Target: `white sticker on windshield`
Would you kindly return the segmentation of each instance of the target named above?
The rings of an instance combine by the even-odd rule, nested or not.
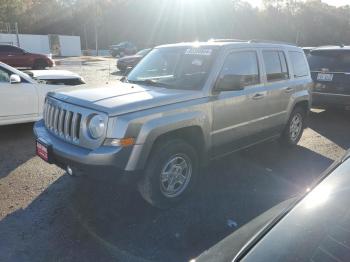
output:
[[[192,61],[192,65],[198,66],[202,66],[203,62],[203,61],[199,59],[195,59]]]
[[[210,56],[212,53],[212,49],[208,49],[196,48],[190,48],[185,51],[186,56],[187,55],[195,55]]]

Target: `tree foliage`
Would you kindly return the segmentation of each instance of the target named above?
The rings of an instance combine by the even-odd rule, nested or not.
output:
[[[128,40],[134,42],[141,47],[174,42],[202,40],[213,38],[270,39],[291,42],[296,42],[300,45],[309,46],[350,42],[350,6],[336,8],[323,3],[319,0],[300,1],[294,0],[264,0],[263,8],[254,8],[242,0],[100,0],[0,0],[0,21],[7,22],[19,22],[20,33],[81,35],[83,47],[87,44],[90,49],[94,47],[94,31],[96,26],[101,47],[105,48],[110,44]]]

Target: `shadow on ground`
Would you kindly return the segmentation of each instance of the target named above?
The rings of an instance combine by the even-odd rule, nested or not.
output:
[[[27,124],[21,124],[5,126],[0,126],[0,179],[4,177],[10,173],[14,169],[31,158],[35,155],[34,144],[33,127],[33,123]]]
[[[161,211],[151,207],[145,203],[133,188],[122,186],[115,181],[105,182],[82,177],[74,178],[62,176],[52,184],[27,207],[10,214],[0,222],[0,261],[175,261],[186,261],[196,256],[256,216],[283,200],[302,192],[331,164],[332,160],[304,147],[283,148],[276,142],[262,144],[213,162],[201,172],[200,182],[193,196],[172,209]],[[348,135],[348,130],[340,129],[336,136],[325,125],[321,125],[322,117],[330,116],[312,114],[310,126],[321,134],[345,147],[347,142],[338,137]],[[24,125],[13,134],[7,136],[32,136],[26,134],[30,126]],[[341,125],[341,119],[333,124]],[[31,142],[24,141],[28,147]],[[15,167],[8,166],[9,171]],[[6,138],[1,141],[6,144]]]
[[[344,149],[350,148],[350,139],[349,135],[345,135],[350,133],[350,111],[332,110],[325,110],[327,111],[315,112],[311,112],[311,120],[309,126],[318,133]]]
[[[173,209],[160,211],[147,205],[132,188],[124,188],[112,181],[108,183],[82,178],[61,177],[27,207],[9,215],[0,222],[0,261],[76,261],[82,259],[86,261],[166,261],[185,261],[197,255],[236,229],[228,224],[228,220],[234,221],[238,227],[279,202],[295,194],[318,175],[320,171],[330,164],[330,160],[301,147],[294,150],[282,150],[274,143],[259,146],[247,151],[224,158],[211,164],[207,169],[202,171],[202,179],[194,196]],[[271,170],[270,161],[278,164]],[[305,168],[309,161],[313,163],[311,168]],[[260,152],[265,152],[263,159]]]

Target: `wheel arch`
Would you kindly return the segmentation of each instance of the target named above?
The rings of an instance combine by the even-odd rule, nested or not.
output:
[[[138,138],[125,169],[128,170],[139,170],[144,168],[153,149],[162,142],[169,139],[182,139],[194,147],[198,153],[199,158],[201,159],[205,156],[209,146],[209,123],[201,113],[197,112],[191,112],[189,115],[187,114],[181,116],[176,115],[165,118],[156,119],[144,125],[141,129]]]

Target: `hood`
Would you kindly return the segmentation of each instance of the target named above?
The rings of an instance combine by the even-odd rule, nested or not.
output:
[[[126,56],[122,58],[119,59],[119,61],[121,61],[125,62],[138,60],[142,58],[143,56],[138,55],[134,55],[132,56]]]
[[[120,82],[115,84],[101,87],[78,87],[65,89],[61,89],[60,92],[52,92],[48,95],[68,103],[104,112],[112,116],[138,111],[165,105],[191,100],[204,97],[202,91],[194,91],[171,89],[156,87],[143,86],[134,84]]]
[[[27,72],[33,77],[37,79],[46,80],[66,79],[78,78],[82,78],[77,74],[66,70],[28,70]]]

